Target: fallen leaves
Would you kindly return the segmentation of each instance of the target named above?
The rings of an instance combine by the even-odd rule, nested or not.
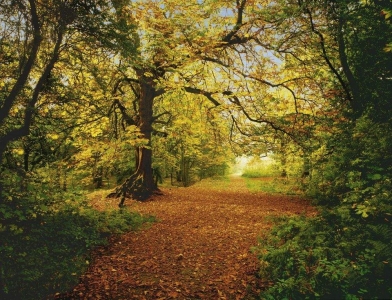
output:
[[[110,245],[94,252],[94,258],[87,273],[81,277],[80,284],[64,297],[68,299],[201,299],[253,299],[265,285],[256,275],[258,267],[257,258],[248,250],[257,243],[257,238],[269,229],[271,225],[264,217],[272,215],[292,214],[299,212],[315,213],[314,209],[303,200],[297,197],[256,193],[250,193],[242,179],[233,177],[229,184],[225,183],[205,181],[188,188],[163,188],[164,195],[146,202],[127,201],[128,206],[144,214],[157,216],[158,220],[151,228],[137,232],[132,232],[112,239]]]

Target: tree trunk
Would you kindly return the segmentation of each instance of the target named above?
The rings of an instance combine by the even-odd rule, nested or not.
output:
[[[40,23],[38,17],[35,1],[29,0],[30,6],[31,21],[33,32],[34,37],[32,42],[32,46],[30,50],[28,59],[22,70],[21,74],[16,81],[8,96],[4,100],[3,104],[0,107],[0,126],[5,122],[5,120],[8,116],[11,109],[14,104],[17,97],[18,96],[28,80],[30,74],[37,56],[42,40]],[[23,132],[22,135],[14,133],[16,129],[1,136],[0,137],[0,165],[2,162],[3,156],[8,144],[21,136],[27,135],[28,132]],[[28,105],[27,109],[31,109]]]
[[[158,189],[153,177],[152,162],[151,137],[153,118],[153,102],[158,93],[155,88],[154,78],[145,76],[143,71],[136,71],[140,82],[141,92],[139,100],[139,106],[138,110],[139,120],[139,126],[141,137],[147,140],[148,142],[146,146],[138,147],[136,155],[136,169],[135,173],[125,180],[123,184],[117,188],[115,192],[107,196],[121,197],[119,205],[121,208],[124,204],[125,198],[128,197],[142,201],[147,199]]]

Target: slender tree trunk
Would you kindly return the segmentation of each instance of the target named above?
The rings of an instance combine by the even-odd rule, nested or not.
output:
[[[34,0],[29,0],[30,5],[31,23],[32,24],[34,39],[33,37],[32,45],[27,62],[23,67],[20,75],[14,85],[9,94],[4,100],[2,107],[0,107],[0,123],[1,125],[8,116],[11,109],[17,97],[25,85],[28,79],[30,73],[32,69],[40,47],[42,40],[40,23],[38,17],[37,11],[36,4]]]
[[[342,66],[343,71],[348,81],[350,90],[352,94],[352,99],[351,104],[354,111],[355,115],[360,116],[363,112],[365,108],[361,100],[361,92],[360,87],[350,67],[347,56],[346,51],[346,45],[344,39],[344,21],[342,17],[338,17],[338,31],[337,38],[339,49],[339,56],[340,62]]]
[[[25,85],[33,67],[35,61],[42,41],[41,30],[37,12],[36,4],[34,0],[29,0],[30,6],[31,20],[33,31],[34,39],[33,37],[32,45],[27,62],[23,67],[20,75],[14,85],[9,94],[4,100],[3,106],[0,106],[0,126],[5,122],[5,120],[8,116],[11,109],[15,102],[17,97]],[[14,130],[1,136],[0,137],[0,165],[2,162],[3,156],[8,144],[12,141],[20,137],[19,133],[14,132]],[[23,132],[22,136],[28,134],[25,132]],[[29,106],[28,109],[32,109]],[[25,122],[26,125],[26,119]]]

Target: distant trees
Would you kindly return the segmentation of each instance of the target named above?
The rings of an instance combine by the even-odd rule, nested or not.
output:
[[[216,175],[224,175],[232,156],[228,138],[228,129],[227,120],[222,116],[220,111],[211,106],[208,99],[200,95],[194,95],[182,91],[172,93],[163,99],[165,103],[160,107],[170,115],[168,122],[155,124],[155,128],[158,129],[152,141],[155,152],[153,165],[154,169],[159,170],[162,175],[170,176],[173,184],[179,184],[184,186],[188,186],[200,178],[204,178]]]
[[[212,106],[221,107],[231,125],[231,135],[233,142],[245,145],[251,140],[255,145],[260,142],[266,144],[266,148],[273,149],[277,140],[288,137],[303,146],[315,131],[316,113],[327,114],[331,107],[328,102],[323,100],[322,95],[327,92],[328,69],[326,63],[320,58],[315,59],[304,51],[312,41],[303,40],[298,42],[294,37],[300,35],[305,39],[310,31],[302,31],[301,27],[291,29],[289,22],[282,15],[270,13],[246,0],[229,2],[199,3],[184,7],[176,1],[170,1],[142,3],[132,2],[121,13],[124,20],[134,20],[139,29],[134,36],[139,49],[135,55],[122,58],[121,71],[124,76],[117,86],[116,90],[118,95],[122,93],[133,100],[133,118],[131,122],[139,128],[141,136],[148,141],[146,145],[138,148],[136,172],[119,187],[114,194],[125,199],[126,194],[136,198],[147,198],[156,188],[152,176],[152,155],[150,142],[153,132],[153,123],[169,117],[166,113],[154,115],[156,99],[170,97],[168,93],[181,90],[186,92],[203,96],[210,101]],[[310,64],[317,61],[319,68],[317,75]],[[282,23],[286,26],[284,31],[280,30]],[[275,34],[277,29],[280,33],[279,37]]]

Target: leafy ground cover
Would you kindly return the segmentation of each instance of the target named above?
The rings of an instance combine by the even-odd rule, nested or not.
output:
[[[268,286],[268,282],[256,276],[259,266],[257,258],[250,250],[257,242],[258,237],[268,232],[272,225],[274,216],[304,215],[311,216],[316,214],[316,210],[305,200],[299,197],[279,194],[268,194],[261,191],[249,190],[244,179],[240,177],[231,177],[225,180],[205,180],[187,188],[166,186],[162,190],[164,195],[158,196],[146,202],[126,201],[127,206],[145,215],[155,215],[158,221],[146,230],[132,232],[113,238],[108,246],[102,247],[94,252],[92,262],[88,270],[80,279],[80,283],[68,294],[57,295],[56,298],[71,299],[255,299],[262,289]],[[95,207],[102,209],[117,205],[117,201],[104,199],[97,194],[91,200]]]
[[[155,219],[129,210],[121,210],[108,208],[103,211],[99,211],[92,206],[84,193],[76,190],[67,192],[55,185],[45,176],[29,173],[22,177],[10,172],[2,172],[0,178],[0,299],[5,300],[21,299],[26,300],[44,299],[48,294],[67,291],[78,283],[78,278],[88,267],[92,249],[107,244],[110,236],[142,228]]]

